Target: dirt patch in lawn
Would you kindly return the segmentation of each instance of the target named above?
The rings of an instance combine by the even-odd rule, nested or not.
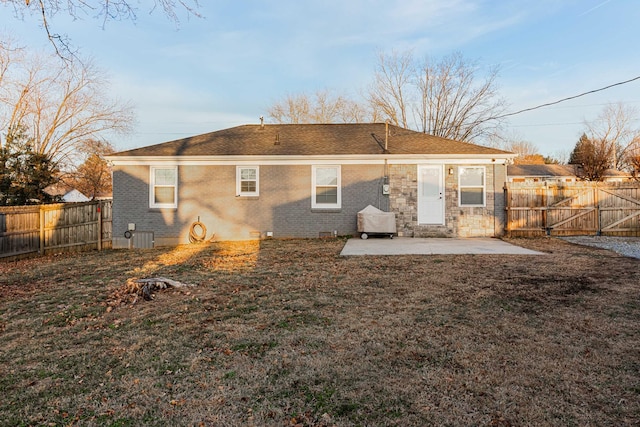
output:
[[[637,425],[640,421],[640,267],[638,260],[600,249],[578,246],[554,239],[517,240],[510,242],[547,253],[541,256],[495,255],[459,255],[339,257],[342,240],[277,240],[185,246],[169,249],[108,251],[0,263],[0,417],[6,425],[275,425],[325,426],[376,425]],[[123,288],[129,280],[159,276],[198,286],[157,291],[152,301],[130,298]]]

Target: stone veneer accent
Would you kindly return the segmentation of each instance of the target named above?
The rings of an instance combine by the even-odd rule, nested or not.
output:
[[[504,203],[501,183],[505,179],[504,165],[477,165],[486,167],[486,207],[459,207],[458,202],[458,165],[445,164],[444,168],[445,192],[445,225],[430,225],[418,224],[417,219],[418,186],[417,177],[417,165],[390,165],[389,170],[390,198],[390,210],[396,214],[397,227],[399,236],[417,237],[489,237],[501,235],[503,231],[504,213]],[[453,168],[453,174],[448,173],[449,168]]]

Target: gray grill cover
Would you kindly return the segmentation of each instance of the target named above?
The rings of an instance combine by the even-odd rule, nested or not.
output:
[[[371,205],[370,205],[357,213],[357,231],[367,233],[396,233],[396,227],[395,214],[391,212],[384,212]]]

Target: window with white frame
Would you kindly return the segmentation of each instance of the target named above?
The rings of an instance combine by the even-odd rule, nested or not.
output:
[[[486,197],[485,184],[485,176],[486,172],[485,167],[479,166],[472,167],[459,167],[459,206],[485,206]]]
[[[341,208],[341,171],[340,166],[312,166],[312,208]]]
[[[259,166],[238,166],[236,170],[236,194],[239,196],[259,196]]]
[[[171,167],[150,167],[150,208],[177,208],[178,171],[177,166],[173,166]]]

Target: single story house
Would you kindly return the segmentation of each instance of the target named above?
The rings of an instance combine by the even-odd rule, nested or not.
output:
[[[115,247],[126,246],[123,235],[135,232],[152,233],[155,245],[170,245],[189,242],[194,233],[203,238],[202,224],[207,229],[206,240],[215,232],[215,239],[230,240],[271,237],[282,238],[306,238],[357,234],[357,212],[370,205],[395,214],[399,236],[494,236],[502,234],[504,222],[503,186],[506,179],[506,165],[515,155],[505,151],[433,136],[382,123],[364,124],[264,124],[246,125],[117,153],[107,157],[113,168],[113,231]]]
[[[53,197],[57,198],[63,202],[67,203],[71,203],[84,202],[90,201],[91,199],[78,190],[74,188],[67,185],[61,184],[54,184],[44,189],[44,192]]]
[[[543,164],[517,165],[513,164],[507,166],[507,176],[508,182],[536,183],[543,182],[556,184],[577,182],[583,180],[577,176],[580,166],[572,164],[567,165],[551,164]],[[633,176],[629,173],[612,169],[608,169],[603,173],[602,181],[607,182],[624,182],[633,180]]]
[[[527,165],[515,164],[507,165],[507,172],[508,182],[536,183],[539,182],[560,183],[569,182],[576,182],[580,180],[576,175],[576,170],[574,165],[546,164],[533,164]]]

